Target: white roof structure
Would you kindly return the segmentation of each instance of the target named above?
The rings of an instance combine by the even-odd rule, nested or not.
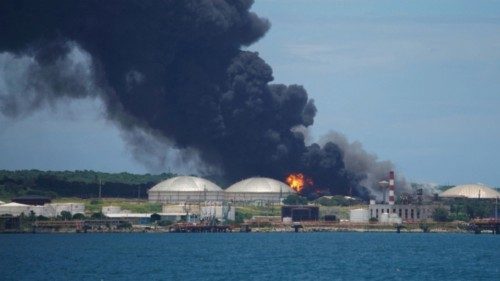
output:
[[[232,185],[226,189],[226,193],[275,193],[290,194],[295,192],[291,187],[284,183],[270,178],[257,177],[253,177],[241,181],[236,183]]]
[[[500,193],[493,189],[489,187],[482,184],[467,184],[463,185],[459,185],[449,189],[443,192],[438,196],[448,198],[454,198],[458,197],[467,198],[483,199],[500,197]]]
[[[179,176],[177,177],[171,178],[161,182],[151,188],[149,191],[158,191],[181,192],[202,192],[206,191],[211,192],[222,192],[223,190],[218,186],[214,183],[208,180],[201,178],[190,176]]]
[[[30,205],[22,204],[14,202],[9,202],[11,203],[3,204],[2,207],[30,207]]]
[[[147,218],[151,217],[152,214],[150,213],[109,213],[105,215],[105,216],[109,218]]]

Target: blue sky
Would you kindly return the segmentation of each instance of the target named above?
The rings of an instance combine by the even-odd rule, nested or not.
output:
[[[247,48],[258,53],[273,67],[275,82],[304,85],[318,106],[318,113],[311,131],[313,138],[317,139],[332,130],[343,133],[352,141],[360,141],[367,150],[395,163],[397,171],[413,181],[453,184],[481,182],[493,186],[500,186],[500,149],[500,1],[398,1],[258,0],[252,10],[271,21],[273,27],[262,40]],[[15,121],[0,116],[0,169],[91,169],[109,171],[146,172],[145,168],[134,161],[123,142],[118,129],[103,119],[100,101],[85,100],[66,103]],[[183,172],[183,167],[172,165],[170,170]]]

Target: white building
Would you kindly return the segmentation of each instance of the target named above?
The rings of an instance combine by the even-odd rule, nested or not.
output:
[[[5,215],[20,216],[21,214],[28,215],[29,215],[31,211],[35,211],[33,207],[35,206],[32,206],[13,202],[5,204],[1,205],[0,206],[0,215]]]
[[[23,214],[27,216],[32,212],[37,216],[41,215],[47,217],[56,217],[60,215],[62,211],[66,211],[72,214],[80,213],[84,214],[85,210],[84,204],[78,203],[56,203],[46,204],[42,206],[34,206],[11,202],[11,203],[0,205],[0,215],[9,214],[15,216],[19,216]]]
[[[219,220],[221,220],[226,219],[235,221],[235,208],[232,206],[222,205],[218,204],[220,205],[214,205],[202,206],[200,212],[201,210],[200,218],[215,218]]]
[[[351,209],[350,212],[350,219],[349,217],[350,222],[357,223],[367,223],[369,220],[369,213],[368,209]]]
[[[388,214],[387,220],[388,219],[395,219],[395,215],[403,220],[401,221],[418,221],[432,219],[432,216],[436,208],[441,207],[446,207],[439,205],[428,205],[424,204],[420,205],[416,204],[397,204],[393,205],[385,204],[369,204],[369,214],[370,218],[377,218],[380,222],[381,216],[384,216],[382,219],[386,219],[385,215],[383,214]]]
[[[49,203],[51,204],[46,204],[43,206],[38,206],[41,210],[43,216],[50,217],[56,217],[60,215],[64,211],[68,212],[72,215],[74,215],[78,213],[84,214],[85,212],[85,205],[82,203]]]

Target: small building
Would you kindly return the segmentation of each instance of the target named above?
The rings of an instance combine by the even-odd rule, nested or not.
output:
[[[281,210],[281,214],[282,220],[286,218],[291,218],[293,222],[304,221],[315,221],[319,220],[319,206],[299,205],[285,205],[287,206],[282,206]]]
[[[78,213],[84,214],[85,212],[85,205],[82,203],[52,203],[48,204],[45,204],[41,209],[41,215],[48,217],[56,217],[60,215],[62,211],[68,212],[72,215],[74,215]]]
[[[129,223],[137,225],[144,224],[149,224],[151,221],[151,215],[153,214],[147,213],[109,213],[104,215],[109,219],[113,219],[117,220],[131,222]]]
[[[368,209],[351,209],[350,212],[350,216],[349,221],[355,223],[366,223],[368,222],[370,218]]]
[[[28,215],[32,212],[31,211],[35,212],[35,210],[33,210],[33,206],[28,205],[14,202],[13,202],[1,205],[0,206],[0,215],[5,215],[20,216],[21,214]]]
[[[185,217],[188,216],[201,219],[208,218],[215,218],[222,221],[225,217],[229,220],[235,220],[235,207],[231,206],[218,202],[207,202],[203,204],[166,204],[162,206],[162,214],[173,214],[175,215],[180,214]]]
[[[227,219],[228,220],[235,220],[235,208],[231,206],[216,204],[218,205],[213,205],[201,206],[200,218],[210,218],[212,217],[221,220]]]

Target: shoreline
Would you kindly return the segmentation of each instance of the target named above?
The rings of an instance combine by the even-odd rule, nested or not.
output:
[[[121,233],[125,234],[130,233],[162,233],[166,234],[171,233],[293,233],[296,231],[291,227],[255,227],[248,232],[240,231],[240,228],[235,228],[230,231],[224,232],[180,232],[172,231],[167,228],[146,229],[142,228],[124,229],[122,230],[112,229],[90,230],[84,231],[73,229],[64,229],[56,230],[52,229],[34,230],[26,230],[0,231],[0,235],[3,234],[89,234],[112,233]],[[306,233],[329,232],[333,233],[338,232],[367,233],[397,233],[401,234],[408,233],[450,233],[473,234],[475,232],[462,229],[445,229],[441,228],[431,229],[427,231],[417,228],[402,228],[399,233],[395,228],[386,227],[382,228],[345,227],[305,227],[300,229],[297,233]],[[482,231],[481,234],[492,234],[492,231]]]

